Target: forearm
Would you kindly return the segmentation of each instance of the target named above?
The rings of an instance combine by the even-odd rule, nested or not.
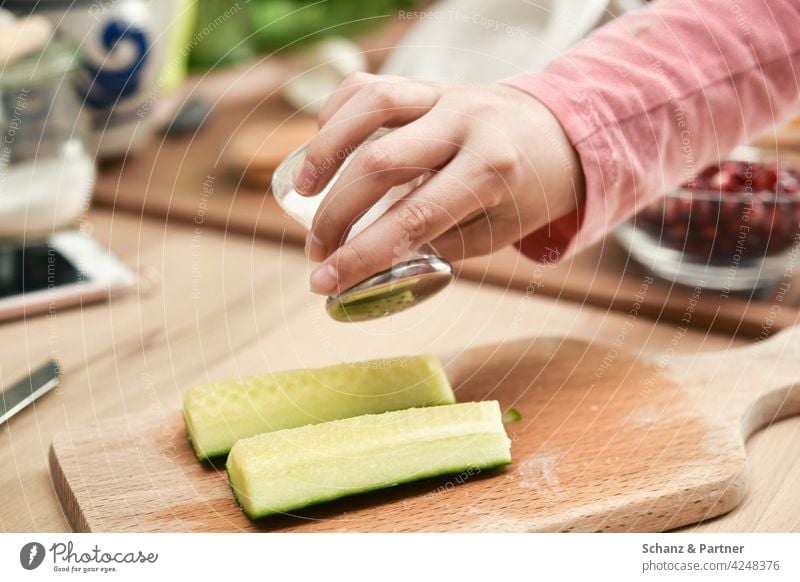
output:
[[[790,0],[661,0],[648,8],[629,15],[601,29],[539,73],[519,76],[505,82],[540,99],[558,118],[578,154],[585,178],[586,199],[579,211],[555,221],[520,242],[521,249],[534,258],[570,254],[600,239],[608,230],[663,193],[717,159],[739,143],[750,141],[771,123],[785,116],[798,102],[800,61],[800,3]]]

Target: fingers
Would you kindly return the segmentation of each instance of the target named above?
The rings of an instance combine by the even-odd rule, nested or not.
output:
[[[444,258],[453,263],[472,257],[489,254],[499,246],[505,243],[507,238],[506,228],[500,228],[492,219],[490,211],[481,211],[480,214],[452,228],[429,243],[436,255]]]
[[[447,164],[458,152],[460,136],[457,129],[446,126],[444,120],[425,119],[399,129],[368,145],[358,153],[326,195],[315,216],[308,237],[307,254],[313,261],[322,261],[343,243],[351,227],[394,186],[410,182],[429,170],[435,170]]]
[[[481,211],[470,216],[429,243],[437,254],[452,262],[456,262],[471,257],[489,254],[501,247],[522,238],[526,232],[521,221],[521,210],[511,192],[520,187],[521,182],[517,174],[522,163],[516,147],[501,141],[493,142],[489,139],[467,138],[459,156],[469,159],[474,177],[470,181],[482,203]]]
[[[453,226],[482,208],[483,202],[480,195],[469,188],[470,169],[462,158],[457,158],[442,171],[432,176],[410,195],[398,202],[374,223],[335,252],[312,273],[311,284],[315,292],[329,295],[349,288],[370,276],[391,267],[393,263],[406,260],[422,245],[444,233]]]
[[[328,120],[317,136],[310,142],[305,159],[295,180],[295,190],[304,195],[316,195],[328,182],[351,152],[368,137],[382,126],[395,126],[409,123],[421,117],[437,103],[437,92],[432,86],[408,81],[402,82],[375,81],[357,90]]]
[[[329,97],[318,116],[318,122],[320,127],[325,126],[333,115],[337,112],[340,107],[345,103],[359,90],[372,83],[379,82],[407,82],[407,79],[399,76],[389,75],[376,75],[363,72],[358,72],[349,75],[344,79],[333,93]]]

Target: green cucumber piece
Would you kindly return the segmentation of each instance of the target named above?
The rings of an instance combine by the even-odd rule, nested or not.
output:
[[[336,365],[324,368],[287,371],[219,382],[193,388],[185,394],[183,410],[187,432],[198,459],[204,459],[227,454],[237,440],[261,433],[367,414],[410,408],[454,403],[455,398],[440,360],[433,355],[411,356]]]
[[[277,513],[287,512],[349,495],[387,487],[428,477],[470,470],[492,468],[510,463],[510,442],[502,423],[499,405],[495,400],[424,408],[416,408],[362,416],[264,434],[238,441],[231,450],[227,462],[229,481],[238,502],[247,516],[254,519]]]
[[[502,418],[503,423],[507,423],[516,422],[521,420],[522,416],[520,412],[516,409],[512,407],[507,410],[503,413]]]

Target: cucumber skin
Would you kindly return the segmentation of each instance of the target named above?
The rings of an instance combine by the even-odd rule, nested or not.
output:
[[[379,485],[358,490],[344,492],[340,495],[335,496],[324,499],[317,499],[312,502],[299,504],[298,505],[251,515],[247,513],[239,499],[235,489],[228,477],[228,484],[231,489],[234,498],[240,510],[251,520],[257,520],[276,515],[285,515],[291,511],[309,508],[348,497],[394,487],[426,479],[449,475],[455,475],[465,471],[474,470],[486,471],[499,468],[513,463],[510,457],[506,460],[482,466],[465,466],[451,471],[435,472],[418,476],[416,475],[407,479],[399,480],[391,485]]]
[[[403,408],[410,408],[424,406],[449,405],[456,402],[455,398],[441,362],[437,357],[429,355],[407,356],[355,362],[343,365],[369,367],[377,364],[379,369],[388,362],[425,360],[429,366],[435,364],[438,368],[433,374],[439,376],[446,389],[437,401],[409,401],[404,404]],[[193,431],[186,412],[189,395],[193,392],[224,383],[224,381],[194,387],[184,395],[183,418],[188,440],[199,461],[206,461],[221,458],[228,454],[235,441],[217,448],[200,448],[199,444],[192,436]],[[284,426],[277,429],[265,428],[261,431],[238,436],[238,438],[247,438],[261,432],[269,432],[303,425],[301,424]],[[314,371],[314,372],[338,367],[339,366],[330,366],[323,368],[317,368],[297,371],[301,372]],[[366,413],[372,414],[381,412],[373,410],[371,411],[362,411],[348,416],[355,416]],[[397,410],[402,408],[387,408],[381,411]],[[239,379],[239,381],[246,381],[257,376]],[[349,417],[342,416],[329,419],[327,421]],[[279,372],[277,374],[287,374],[293,371]],[[391,371],[392,366],[386,366],[386,371]],[[265,376],[272,376],[272,374],[265,374]],[[317,422],[305,421],[313,424]]]

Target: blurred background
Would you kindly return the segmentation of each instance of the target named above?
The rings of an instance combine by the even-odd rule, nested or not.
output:
[[[544,0],[539,2],[458,0],[376,0],[367,3],[335,0],[0,0],[0,236],[15,245],[31,243],[66,229],[79,229],[90,204],[191,222],[201,213],[204,225],[302,244],[305,229],[287,218],[268,193],[272,174],[279,163],[316,133],[316,114],[330,93],[350,72],[369,71],[456,82],[491,82],[524,71],[536,71],[601,25],[644,4],[641,0]],[[756,143],[709,168],[624,225],[601,247],[565,267],[550,269],[543,292],[609,307],[616,301],[597,287],[629,280],[628,295],[633,296],[642,277],[650,272],[673,288],[702,286],[741,296],[742,301],[774,297],[796,255],[800,182],[794,153],[800,144],[800,121],[795,120],[771,130]],[[502,256],[490,263],[465,263],[462,274],[479,273],[482,281],[525,286],[531,277],[515,273]],[[743,192],[754,171],[759,176],[755,192]]]

